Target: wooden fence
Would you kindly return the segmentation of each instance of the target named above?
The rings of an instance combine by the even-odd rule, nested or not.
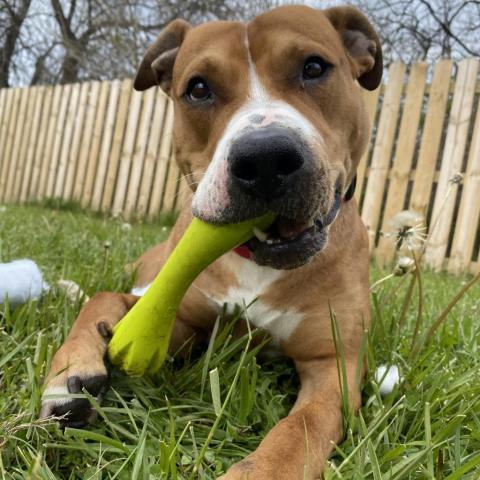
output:
[[[111,81],[0,90],[0,203],[21,202],[51,198],[78,201],[82,206],[126,217],[153,218],[162,211],[176,210],[189,199],[189,190],[172,158],[172,104],[158,88],[141,93],[133,91],[131,80]],[[367,108],[373,124],[372,142],[359,167],[357,195],[363,219],[369,231],[373,255],[381,264],[392,261],[395,254],[393,242],[381,234],[390,230],[389,221],[396,212],[408,209],[426,216],[429,222],[435,222],[424,258],[435,269],[445,268],[454,273],[479,270],[480,156],[479,59],[465,59],[455,65],[449,60],[442,60],[432,67],[422,62],[408,67],[400,62],[390,66],[385,85],[373,92],[364,92]],[[451,181],[457,173],[463,175],[460,182]]]

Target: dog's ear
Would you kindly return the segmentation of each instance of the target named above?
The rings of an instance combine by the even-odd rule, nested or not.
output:
[[[171,85],[173,68],[178,51],[188,31],[192,27],[189,23],[181,19],[177,19],[169,23],[160,33],[156,40],[147,50],[141,62],[136,74],[134,81],[134,88],[141,91],[145,90],[157,84],[169,95]]]
[[[353,63],[354,74],[361,86],[369,90],[373,90],[377,88],[381,81],[383,70],[383,60],[382,51],[378,36],[368,19],[356,8],[348,6],[342,7],[334,7],[323,11],[339,34],[342,40],[346,50]]]

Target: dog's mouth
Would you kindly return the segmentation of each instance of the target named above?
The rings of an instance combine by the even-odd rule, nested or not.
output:
[[[309,262],[315,254],[322,250],[327,244],[329,227],[336,220],[341,204],[341,197],[339,189],[335,194],[333,204],[327,214],[321,215],[307,222],[300,222],[280,215],[270,227],[264,231],[254,229],[255,236],[247,242],[236,249],[237,252],[263,266],[267,266],[278,269],[291,269],[296,268]]]

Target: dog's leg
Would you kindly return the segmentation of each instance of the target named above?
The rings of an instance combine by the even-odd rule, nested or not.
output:
[[[40,416],[45,417],[52,415],[59,416],[68,414],[62,422],[62,426],[81,427],[93,420],[95,413],[87,399],[62,397],[62,395],[82,393],[83,387],[96,398],[100,400],[108,385],[108,370],[105,360],[106,351],[111,332],[114,326],[136,302],[140,297],[128,294],[103,292],[97,294],[83,307],[68,336],[64,343],[54,356],[49,373],[46,379]],[[170,350],[175,350],[194,332],[177,319],[170,344]]]
[[[268,434],[256,450],[245,459],[232,467],[220,480],[312,480],[320,478],[322,471],[335,443],[342,439],[342,398],[337,367],[336,358],[333,356],[328,358],[316,359],[309,361],[295,362],[301,381],[301,389],[296,403],[289,416],[280,421]],[[360,405],[360,388],[355,382],[356,359],[350,358],[345,361],[349,386],[348,395],[351,409],[357,410]]]

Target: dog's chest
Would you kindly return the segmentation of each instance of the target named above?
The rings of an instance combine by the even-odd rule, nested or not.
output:
[[[285,273],[281,271],[259,266],[253,262],[240,257],[235,260],[233,272],[236,278],[236,284],[229,287],[226,293],[222,295],[213,293],[209,296],[219,308],[226,304],[229,313],[233,312],[236,304],[242,308],[247,307],[245,316],[251,324],[268,332],[276,344],[289,338],[303,318],[303,314],[290,307],[285,308],[268,303],[262,297],[271,287],[275,288],[274,284]]]

